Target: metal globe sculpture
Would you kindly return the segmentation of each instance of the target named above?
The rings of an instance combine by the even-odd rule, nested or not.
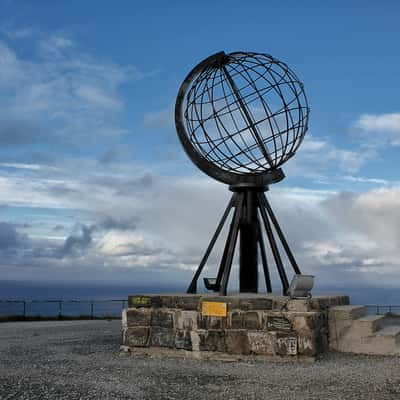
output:
[[[186,78],[179,91],[176,112],[177,130],[182,143],[192,160],[205,172],[217,179],[230,184],[242,182],[268,181],[272,172],[277,170],[281,165],[295,154],[307,130],[308,124],[309,109],[303,85],[292,70],[284,63],[266,54],[237,52],[228,54],[222,52],[209,57],[193,69]]]
[[[269,189],[267,185],[281,181],[285,177],[280,167],[293,156],[300,145],[308,128],[309,108],[303,85],[294,72],[284,63],[267,54],[244,52],[225,53],[219,52],[200,62],[187,76],[180,87],[176,101],[175,118],[177,133],[186,152],[193,162],[208,175],[229,185],[234,193],[188,289],[189,293],[196,293],[198,279],[230,213],[234,210],[223,254],[216,278],[204,278],[205,287],[226,296],[228,283],[237,241],[240,235],[239,280],[241,292],[258,292],[258,252],[260,252],[267,291],[272,292],[266,248],[263,237],[265,232],[279,275],[284,295],[288,292],[289,285],[276,235],[296,275],[301,273],[298,266],[264,192]]]

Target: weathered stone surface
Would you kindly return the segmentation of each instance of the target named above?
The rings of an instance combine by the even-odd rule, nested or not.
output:
[[[346,336],[351,328],[352,320],[349,319],[337,320],[329,318],[329,344],[330,348],[337,350],[337,346],[341,339]]]
[[[326,295],[328,296],[316,296],[309,300],[311,307],[312,310],[326,310],[329,308],[334,306],[347,305],[350,303],[349,298],[348,296],[338,295],[334,296],[330,295],[332,296]]]
[[[138,294],[140,295],[136,295],[128,296],[128,306],[129,308],[138,307],[149,307],[147,308],[153,307],[153,308],[162,306],[161,305],[161,299],[159,295],[146,295]]]
[[[349,304],[349,296],[338,295],[336,296],[316,296],[309,299],[289,299],[288,297],[280,296],[275,296],[273,299],[272,310],[290,311],[304,312],[313,311],[321,311],[326,310],[330,307],[340,305],[345,305]]]
[[[265,331],[248,331],[247,334],[248,338],[249,350],[251,354],[260,355],[275,355],[274,347],[274,343],[272,339],[272,335]]]
[[[259,294],[251,294],[246,293],[242,294],[238,294],[233,296],[212,296],[210,295],[202,296],[201,301],[207,301],[226,302],[228,311],[232,311],[238,309],[243,311],[256,310],[268,310],[272,309],[273,299],[265,295]]]
[[[297,344],[297,338],[294,334],[274,333],[274,354],[280,355],[282,356],[297,355],[298,351]]]
[[[316,331],[313,333],[316,341],[316,349],[317,353],[315,354],[319,354],[325,352],[329,350],[329,342],[328,331],[328,327],[324,326],[319,330],[321,331]]]
[[[246,329],[253,330],[257,330],[262,328],[262,317],[261,312],[257,311],[248,311],[244,313],[243,314],[243,327]]]
[[[151,313],[151,326],[155,326],[159,327],[170,328],[170,329],[174,328],[174,319],[175,311],[167,309],[163,309],[159,308],[161,309],[153,309]]]
[[[235,329],[243,329],[242,312],[238,310],[236,310],[229,313],[228,314],[228,328]]]
[[[123,315],[122,317],[123,321],[123,325],[128,327],[139,326],[150,326],[151,316],[151,309],[147,308],[131,308],[123,310]]]
[[[242,310],[271,310],[273,305],[273,301],[271,298],[263,297],[257,297],[253,298],[243,298],[239,300],[239,308]]]
[[[244,329],[231,329],[226,331],[225,330],[225,335],[226,351],[231,354],[243,354],[245,355],[250,354],[250,349],[249,338],[247,333],[248,331]]]
[[[134,347],[146,347],[150,345],[150,327],[131,327],[123,329],[123,344],[127,346]]]
[[[151,345],[152,346],[173,348],[175,345],[175,339],[176,333],[174,329],[167,328],[158,326],[155,326],[151,328],[150,346]]]
[[[201,296],[196,294],[184,294],[180,295],[161,295],[161,303],[163,308],[169,308],[187,310],[198,311],[200,308],[200,304]]]
[[[188,350],[192,350],[192,343],[191,332],[187,330],[178,330],[176,331],[175,340],[175,348],[180,349]]]
[[[198,326],[197,322],[199,313],[197,311],[177,310],[175,313],[175,326],[177,329],[184,330],[195,330],[199,327]]]
[[[310,335],[304,335],[298,336],[297,341],[297,350],[299,355],[309,356],[313,356],[317,355],[320,351],[322,346],[322,343],[318,343],[317,337],[311,333]]]
[[[282,311],[286,310],[287,304],[290,299],[288,297],[284,296],[273,296],[272,299],[272,310],[275,310]]]
[[[368,336],[372,336],[375,332],[381,329],[385,324],[386,319],[384,315],[368,315],[357,319],[352,322],[352,335],[360,338]]]
[[[226,351],[225,334],[223,330],[198,330],[197,332],[199,336],[199,351],[209,351],[224,352]]]
[[[225,329],[227,326],[227,319],[228,318],[224,317],[205,316],[200,313],[198,313],[197,324],[198,328],[201,329]]]
[[[373,315],[363,316],[364,312],[364,307],[356,306],[351,307],[334,307],[329,314],[329,347],[337,351],[355,353],[389,355],[400,354],[400,321],[389,316],[381,315]],[[358,319],[354,317],[362,315]]]
[[[200,337],[198,331],[198,330],[194,331],[190,331],[190,335],[192,346],[192,350],[195,351],[200,351]]]
[[[305,313],[296,313],[289,317],[291,320],[293,330],[299,333],[308,333],[313,332],[320,329],[323,323],[324,319],[323,314],[319,312],[307,312]]]
[[[286,309],[288,311],[303,312],[307,312],[312,310],[311,301],[308,299],[293,299],[295,300],[290,300],[287,302]]]
[[[124,311],[122,316],[124,345],[133,347],[140,346],[155,346],[198,351],[227,352],[233,354],[252,354],[284,356],[296,355],[308,357],[314,357],[328,348],[328,334],[333,343],[332,348],[337,348],[341,337],[348,336],[349,324],[352,320],[342,318],[354,318],[358,312],[351,308],[342,306],[348,302],[347,296],[318,296],[312,299],[291,299],[282,296],[255,294],[243,294],[228,296],[211,295],[150,295],[130,296],[130,302],[135,305]],[[226,302],[228,311],[227,317],[207,316],[201,314],[201,305],[203,301]],[[330,316],[335,318],[328,322],[328,307],[333,307]],[[340,307],[334,307],[338,303]]]

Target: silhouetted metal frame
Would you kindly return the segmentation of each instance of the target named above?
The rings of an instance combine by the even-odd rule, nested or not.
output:
[[[212,162],[208,161],[204,156],[197,151],[190,140],[184,124],[184,120],[183,105],[185,100],[185,96],[194,78],[203,70],[211,65],[223,63],[226,57],[225,52],[219,52],[205,59],[190,71],[180,87],[175,106],[175,123],[179,139],[185,151],[194,164],[207,174],[215,179],[227,184],[233,185],[242,183],[255,184],[253,185],[263,186],[281,181],[284,177],[283,171],[279,168],[269,170],[262,173],[242,174],[228,171],[221,168]]]
[[[237,193],[234,193],[231,198],[230,202],[225,210],[223,215],[211,240],[196,272],[187,291],[189,293],[196,293],[197,289],[197,282],[200,275],[208,259],[211,252],[220,233],[231,210],[235,202],[237,197]]]
[[[266,288],[267,289],[267,293],[272,293],[272,288],[270,275],[268,267],[268,263],[267,258],[263,237],[261,226],[259,220],[258,222],[258,228],[259,232],[258,241],[261,256],[264,275]]]
[[[256,200],[254,203],[255,211],[257,216],[258,236],[258,242],[263,270],[265,279],[266,289],[268,293],[272,293],[272,287],[267,257],[266,249],[263,237],[264,233],[262,227],[263,223],[266,235],[281,282],[283,295],[286,295],[289,285],[285,269],[274,232],[275,231],[290,264],[295,274],[301,274],[300,270],[287,242],[282,230],[262,189],[250,188],[244,188],[239,186],[233,194],[227,207],[220,221],[202,260],[188,288],[187,293],[196,293],[197,289],[197,282],[203,270],[227,219],[230,212],[233,208],[234,211],[224,248],[223,255],[218,270],[214,285],[209,285],[213,291],[217,292],[221,295],[226,295],[234,256],[238,238],[241,227],[241,222],[245,217],[246,212],[245,204],[245,200],[248,190],[255,192]]]
[[[216,279],[205,280],[206,286],[222,295],[226,294],[237,241],[240,233],[242,261],[249,255],[252,267],[241,261],[240,268],[248,271],[241,283],[248,282],[243,290],[257,291],[258,248],[261,258],[267,291],[272,292],[266,248],[263,238],[263,226],[281,282],[284,295],[289,286],[277,239],[279,240],[295,273],[300,275],[300,270],[264,192],[269,184],[278,182],[285,177],[280,167],[286,161],[293,156],[301,143],[308,128],[309,108],[303,85],[291,69],[284,63],[267,54],[238,52],[230,53],[219,52],[202,61],[189,72],[179,90],[175,106],[175,123],[179,139],[185,151],[196,166],[213,178],[230,185],[234,193],[213,236],[188,289],[189,293],[196,293],[198,280],[232,208],[234,211]],[[255,228],[246,234],[245,221],[247,215],[257,215]],[[249,212],[246,193],[251,190],[256,199]],[[270,94],[282,101],[278,108],[271,109]],[[260,105],[263,116],[259,116],[254,113],[254,102]],[[205,124],[211,121],[213,131],[208,131]],[[245,238],[249,246],[241,241]],[[253,240],[258,242],[252,247]],[[262,124],[266,124],[262,132]],[[230,122],[227,126],[226,117]]]
[[[300,144],[308,127],[309,108],[303,85],[291,69],[284,63],[267,54],[236,52],[228,54],[219,52],[202,61],[190,71],[179,89],[175,107],[175,122],[178,136],[185,151],[194,163],[208,175],[222,182],[233,185],[241,183],[247,183],[261,186],[278,182],[284,178],[284,174],[279,167],[288,159],[293,156]],[[203,111],[206,105],[212,109],[212,113],[207,117],[207,121],[215,120],[215,127],[219,134],[219,139],[212,139],[204,126]],[[273,112],[265,97],[270,91],[281,100],[282,106]],[[256,119],[249,104],[256,100],[261,103],[265,115]],[[259,125],[262,121],[269,125],[270,131],[266,138],[259,130]],[[241,128],[236,124],[234,112],[239,112],[247,127]],[[220,84],[222,92],[222,98],[214,98],[213,87]],[[240,76],[247,83],[239,89],[235,82],[235,78]],[[249,146],[244,137],[245,132],[250,132],[254,142]],[[221,120],[221,116],[229,116],[233,126],[229,127]],[[224,98],[226,106],[220,109],[214,104]],[[276,121],[281,116],[285,118],[286,125],[281,127]],[[205,141],[199,141],[195,132],[199,128]],[[272,142],[274,155],[269,154],[266,144]],[[236,158],[242,155],[247,157],[248,161],[245,166],[242,161]],[[283,86],[291,93],[290,99],[286,99],[287,92],[282,91]],[[262,159],[252,153],[256,149],[260,150]],[[253,89],[250,94],[242,93],[247,87]],[[256,85],[257,80],[264,84],[261,88]],[[236,135],[242,140],[239,145],[236,140]],[[202,92],[197,92],[202,84]],[[259,67],[263,68],[264,73],[260,72]],[[204,146],[211,150],[205,152]],[[232,149],[227,145],[228,139]],[[240,170],[246,168],[246,173]]]

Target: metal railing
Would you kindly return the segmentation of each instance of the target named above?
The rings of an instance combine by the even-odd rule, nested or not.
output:
[[[92,319],[99,318],[121,318],[121,312],[127,303],[127,300],[123,299],[95,300],[61,300],[0,300],[0,318],[14,317],[27,318],[74,318],[88,318]]]
[[[365,306],[367,310],[367,313],[372,314],[376,314],[380,315],[389,313],[392,314],[399,314],[400,316],[400,305],[377,305],[371,304]]]

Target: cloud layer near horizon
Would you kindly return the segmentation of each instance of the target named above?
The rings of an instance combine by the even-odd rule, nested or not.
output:
[[[4,221],[0,226],[0,244],[3,262],[2,271],[12,274],[22,268],[23,272],[46,274],[65,279],[72,269],[80,278],[87,279],[92,275],[107,278],[122,270],[134,277],[137,271],[150,275],[158,271],[163,272],[171,282],[184,280],[196,268],[219,218],[229,198],[226,188],[205,178],[168,177],[149,175],[141,183],[127,188],[129,178],[114,181],[114,185],[109,185],[105,175],[101,183],[98,177],[86,176],[83,181],[71,177],[67,185],[73,186],[75,190],[56,190],[42,178],[43,187],[41,195],[42,206],[85,210],[83,220],[63,229],[55,224],[53,237],[37,237],[28,234],[32,227],[16,226]],[[371,284],[377,276],[388,285],[394,277],[399,275],[398,268],[400,189],[395,187],[371,190],[361,193],[324,191],[298,188],[280,188],[276,186],[267,194],[304,272],[316,274],[322,285],[339,285],[347,275],[346,284],[355,279]],[[210,260],[210,269],[215,269],[222,250],[221,241]],[[26,193],[27,198],[35,192],[34,186],[31,193]],[[25,203],[20,201],[17,207],[23,207]]]

